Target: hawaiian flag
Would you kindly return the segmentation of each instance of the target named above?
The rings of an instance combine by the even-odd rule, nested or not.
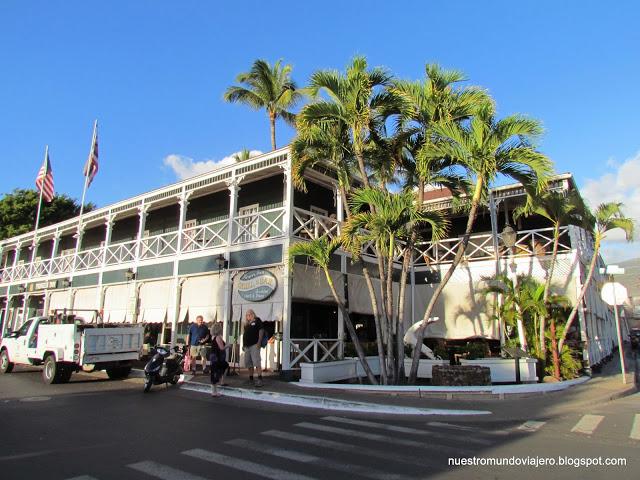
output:
[[[94,126],[93,138],[89,156],[83,170],[83,174],[87,179],[87,188],[91,183],[98,171],[99,166],[98,163],[98,149],[97,126],[97,120]]]
[[[54,184],[51,164],[49,159],[48,150],[47,152],[43,164],[36,177],[35,184],[39,192],[41,192],[44,199],[47,203],[51,203],[54,196]]]

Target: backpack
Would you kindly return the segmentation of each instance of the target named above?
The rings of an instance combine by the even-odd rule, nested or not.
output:
[[[275,332],[275,321],[263,321],[263,333],[262,340],[260,346],[262,348],[266,348],[270,339],[272,338]]]

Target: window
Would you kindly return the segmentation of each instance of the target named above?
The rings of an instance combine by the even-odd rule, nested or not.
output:
[[[23,324],[17,332],[17,335],[18,337],[26,335],[29,328],[32,322],[32,320],[29,320]]]
[[[249,242],[257,239],[258,235],[258,219],[259,203],[239,208],[238,213],[238,222],[240,226],[240,233],[239,242]]]

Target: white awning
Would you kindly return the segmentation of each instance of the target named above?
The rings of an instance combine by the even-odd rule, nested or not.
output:
[[[132,320],[126,318],[126,310],[124,309],[113,309],[109,311],[108,320],[105,320],[111,323],[123,323],[127,322],[127,320],[131,321]]]
[[[90,288],[80,289],[76,290],[73,303],[73,310],[99,310],[98,301],[98,287],[92,287]],[[78,312],[77,315],[83,318],[87,321],[91,321],[94,317],[93,312]]]
[[[173,280],[162,280],[160,281],[153,281],[145,282],[140,286],[139,295],[139,306],[140,310],[155,309],[162,309],[166,310],[173,302],[174,295]]]
[[[132,321],[131,314],[127,314],[129,303],[131,300],[131,287],[127,284],[120,284],[116,285],[110,285],[106,287],[105,294],[104,305],[103,309],[105,322],[117,323],[130,322]]]
[[[66,290],[62,291],[54,291],[50,293],[49,310],[69,308],[70,290]]]
[[[333,296],[323,272],[315,267],[295,264],[293,271],[293,298],[300,300],[309,300],[322,302],[335,303]],[[342,277],[339,272],[329,271],[339,297],[344,301],[344,296],[342,286]]]
[[[178,322],[183,321],[188,310],[189,321],[193,323],[198,315],[202,315],[206,323],[222,320],[222,314],[224,302],[224,287],[221,275],[207,275],[187,278],[182,286],[180,302],[180,314]]]
[[[141,311],[141,318],[142,318],[141,322],[148,323],[162,323],[165,321],[167,309],[165,308],[147,308]]]

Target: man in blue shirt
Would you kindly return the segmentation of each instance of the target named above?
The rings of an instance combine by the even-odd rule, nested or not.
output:
[[[196,316],[196,323],[191,324],[187,338],[187,343],[189,346],[189,353],[194,361],[192,369],[193,375],[195,375],[197,369],[196,358],[199,357],[202,359],[202,369],[204,373],[206,370],[207,360],[209,356],[209,349],[206,345],[210,339],[210,332],[208,328],[204,323],[201,315]]]

